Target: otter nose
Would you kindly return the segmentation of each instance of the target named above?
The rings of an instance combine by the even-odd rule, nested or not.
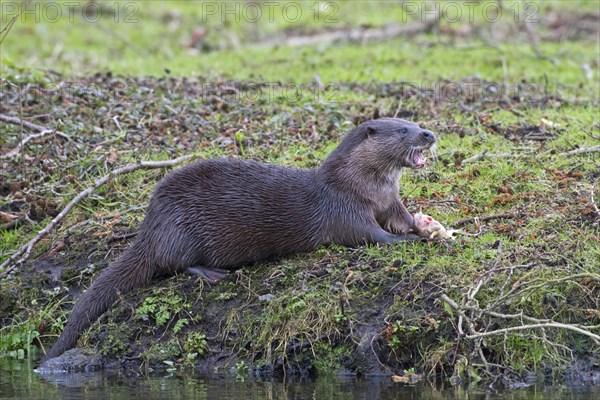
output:
[[[425,130],[421,132],[423,133],[422,134],[425,139],[431,142],[434,142],[435,140],[435,136],[432,131]]]

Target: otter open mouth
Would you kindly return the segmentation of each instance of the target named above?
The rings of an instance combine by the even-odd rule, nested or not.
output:
[[[412,160],[413,164],[413,167],[418,169],[424,167],[426,164],[426,157],[424,157],[422,150],[418,150],[414,152]]]
[[[428,146],[415,146],[410,148],[405,154],[403,161],[404,166],[416,169],[420,169],[426,166],[428,160],[436,157],[435,156],[436,145],[432,144]],[[427,157],[424,154],[425,150],[429,152],[431,156]]]

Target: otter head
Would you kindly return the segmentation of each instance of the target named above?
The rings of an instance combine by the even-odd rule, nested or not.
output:
[[[358,127],[365,133],[363,145],[364,144],[370,147],[374,145],[379,149],[380,161],[385,163],[392,168],[400,168],[404,167],[417,168],[422,168],[426,163],[426,159],[423,154],[424,150],[431,149],[434,145],[436,141],[435,135],[430,131],[421,127],[417,124],[402,119],[392,118],[384,118],[365,122]]]

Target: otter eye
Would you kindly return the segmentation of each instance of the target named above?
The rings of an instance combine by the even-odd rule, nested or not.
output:
[[[403,134],[406,134],[408,131],[408,129],[406,128],[401,128],[400,132]]]

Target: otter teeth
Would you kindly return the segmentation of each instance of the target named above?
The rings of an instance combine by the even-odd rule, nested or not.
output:
[[[417,168],[422,168],[426,163],[426,159],[423,155],[422,152],[418,151],[417,153],[416,151],[413,157],[413,163],[416,169]]]

